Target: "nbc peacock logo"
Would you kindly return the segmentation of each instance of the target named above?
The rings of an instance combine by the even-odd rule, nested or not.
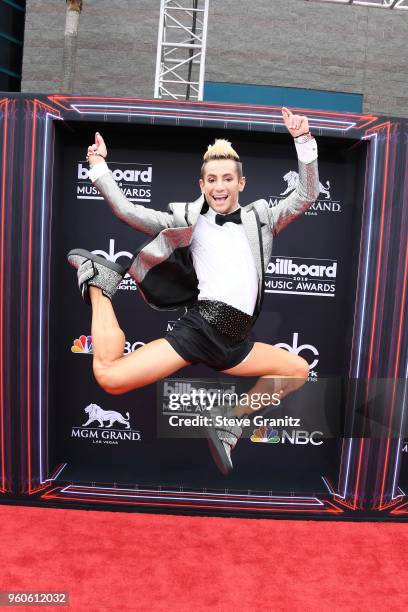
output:
[[[79,338],[74,340],[71,347],[71,351],[76,354],[93,354],[92,336],[81,335]]]
[[[281,438],[278,434],[278,431],[269,426],[262,426],[256,429],[255,429],[253,433],[250,438],[251,441],[257,443],[270,443],[274,444],[279,443]]]

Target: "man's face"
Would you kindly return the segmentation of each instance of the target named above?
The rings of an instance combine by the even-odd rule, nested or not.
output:
[[[245,184],[245,177],[239,178],[235,162],[232,160],[211,160],[205,164],[205,170],[204,179],[200,179],[200,187],[202,192],[205,196],[208,205],[218,213],[225,214],[231,212],[237,207],[239,192],[243,191]]]

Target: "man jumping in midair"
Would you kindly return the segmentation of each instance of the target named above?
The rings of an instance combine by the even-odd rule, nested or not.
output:
[[[271,209],[265,199],[241,207],[238,200],[246,182],[239,157],[227,140],[217,140],[205,152],[199,182],[202,196],[194,202],[170,204],[167,212],[153,210],[127,200],[113,178],[106,163],[107,149],[101,134],[96,133],[95,143],[88,147],[89,176],[115,214],[130,226],[152,237],[152,241],[136,255],[127,269],[85,250],[75,249],[69,253],[68,260],[77,269],[79,287],[83,297],[92,307],[93,370],[97,383],[110,394],[121,394],[168,377],[185,366],[201,362],[219,371],[236,376],[260,377],[257,386],[269,378],[279,379],[280,398],[303,385],[310,370],[305,360],[281,348],[248,339],[249,332],[260,311],[264,287],[263,273],[270,260],[274,236],[311,206],[319,194],[316,141],[310,133],[307,117],[292,114],[285,106],[282,112],[284,122],[295,143],[299,166],[299,183],[294,191]],[[125,336],[117,321],[111,300],[126,271],[134,278],[144,299],[156,308],[187,307],[187,312],[164,337],[150,342],[131,354],[123,356]],[[211,451],[219,468],[226,474],[232,469],[231,452],[242,432],[238,425],[223,428],[209,428],[208,434]],[[233,408],[218,407],[219,413],[237,416],[251,412],[250,408],[238,405]]]

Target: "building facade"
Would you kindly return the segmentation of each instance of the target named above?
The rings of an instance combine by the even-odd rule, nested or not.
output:
[[[205,77],[206,83],[252,84],[277,88],[294,88],[361,95],[363,111],[404,117],[408,117],[408,12],[345,4],[336,4],[299,0],[210,0]],[[79,26],[77,58],[73,93],[153,98],[160,0],[84,0]],[[61,92],[62,60],[66,7],[62,0],[27,0],[23,65],[22,92]],[[277,103],[271,93],[271,104]]]

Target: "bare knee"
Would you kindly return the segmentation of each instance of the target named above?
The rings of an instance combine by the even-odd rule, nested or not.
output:
[[[117,378],[110,366],[94,360],[93,369],[94,375],[96,380],[101,387],[106,392],[111,395],[119,395],[123,392],[121,387],[118,383]]]

